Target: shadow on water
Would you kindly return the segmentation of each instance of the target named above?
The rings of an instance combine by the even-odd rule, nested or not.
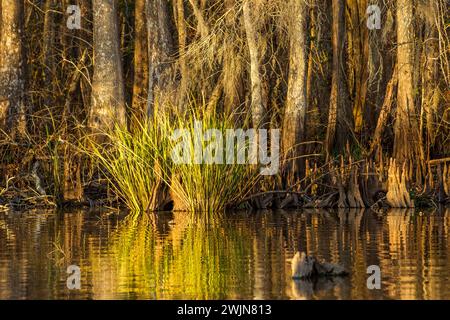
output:
[[[60,213],[49,211],[9,213],[0,213],[0,299],[40,298],[47,299],[244,299],[450,299],[450,209],[435,211],[422,211],[392,210],[384,214],[361,210],[341,210],[333,211],[315,210],[263,212],[253,213],[236,212],[214,220],[182,213],[166,213],[135,216],[122,213],[96,213],[79,211]],[[297,250],[304,251],[319,258],[344,265],[350,272],[350,277],[307,281],[293,281],[290,276],[290,259]],[[66,285],[67,266],[75,264],[81,267],[81,290],[69,290]],[[371,265],[378,265],[381,270],[381,290],[367,289],[367,268]]]

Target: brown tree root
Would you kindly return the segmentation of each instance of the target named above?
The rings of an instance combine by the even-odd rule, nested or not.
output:
[[[391,158],[389,163],[388,176],[388,182],[387,187],[388,191],[386,197],[389,206],[396,208],[414,208],[414,203],[411,199],[407,187],[407,176],[408,174],[405,162],[401,168],[397,165],[396,160]]]

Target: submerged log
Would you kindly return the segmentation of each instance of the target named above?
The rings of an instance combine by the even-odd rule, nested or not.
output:
[[[326,276],[324,277],[344,276],[349,275],[345,268],[337,264],[334,264],[323,261],[318,261],[315,257],[311,256],[307,256],[304,252],[297,252],[291,262],[292,278],[295,279],[307,279]]]
[[[333,264],[328,262],[316,262],[315,267],[318,275],[321,276],[341,276],[348,275],[348,273],[343,266],[337,264]]]
[[[297,252],[292,260],[291,264],[292,276],[294,279],[298,279],[309,278],[313,276],[315,272],[314,266],[316,261],[314,257],[311,257],[307,256],[303,251],[301,254]]]

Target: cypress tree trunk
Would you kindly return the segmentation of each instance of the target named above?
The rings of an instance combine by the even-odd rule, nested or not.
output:
[[[244,90],[243,77],[243,71],[242,60],[239,56],[239,48],[234,37],[229,36],[224,39],[223,47],[227,53],[223,58],[223,79],[224,101],[224,111],[226,115],[233,115],[239,107],[241,103]],[[226,27],[231,30],[237,24],[236,13],[236,0],[225,0],[224,3],[227,14],[225,20]]]
[[[332,0],[332,46],[333,50],[332,75],[332,80],[330,100],[328,122],[326,136],[326,144],[327,158],[330,156],[334,148],[341,154],[350,138],[351,129],[353,126],[352,114],[348,99],[348,93],[345,86],[342,58],[344,52],[345,38],[345,2],[340,0]]]
[[[291,159],[297,157],[302,153],[299,145],[305,136],[306,115],[307,107],[307,94],[306,87],[307,65],[308,60],[306,28],[309,9],[305,1],[291,0],[289,7],[293,15],[292,23],[290,33],[290,54],[289,65],[288,88],[283,123],[283,135],[282,139],[283,153],[287,160],[285,169],[287,173],[298,174],[302,167],[300,159]]]
[[[11,0],[1,0],[0,46],[0,128],[10,133],[12,137],[21,136],[25,135],[26,129],[26,113],[24,93],[25,87],[25,61],[23,41],[22,37],[24,33],[23,26],[23,1]]]
[[[170,91],[174,88],[170,78],[173,64],[172,64],[174,49],[175,48],[173,36],[172,24],[168,0],[148,0],[146,5],[147,19],[148,52],[149,62],[149,78],[147,108],[147,115],[150,116],[154,113],[155,102],[162,108],[169,104],[174,103],[173,95]]]
[[[422,62],[424,66],[422,70],[422,110],[426,123],[426,133],[427,141],[426,146],[427,150],[426,154],[427,160],[429,160],[431,147],[435,144],[436,131],[435,129],[438,119],[438,107],[440,103],[439,74],[439,46],[438,33],[434,19],[438,13],[438,5],[435,0],[430,0],[426,2],[425,27],[425,32],[423,52],[422,51],[423,58]]]
[[[145,6],[146,0],[136,0],[135,5],[135,32],[134,41],[135,39],[134,48],[134,82],[133,87],[132,110],[133,113],[132,118],[132,123],[136,119],[142,119],[145,114],[145,107],[148,96],[148,65],[149,67],[147,36]]]
[[[399,164],[413,160],[418,161],[414,163],[420,164],[421,158],[421,145],[419,137],[419,130],[414,102],[413,73],[414,45],[413,6],[413,0],[397,0],[397,51],[398,73],[397,108],[395,125],[394,126],[395,139],[394,146],[394,156]]]
[[[178,106],[179,110],[183,110],[185,107],[188,84],[189,79],[188,72],[188,68],[186,59],[185,55],[186,53],[187,39],[186,24],[185,19],[184,0],[177,0],[176,9],[177,7],[178,33],[178,45],[180,73],[181,78],[180,82],[178,100]]]
[[[91,95],[92,99],[89,121],[90,128],[103,130],[110,129],[117,123],[121,125],[126,125],[126,114],[124,94],[124,86],[119,45],[119,35],[117,13],[117,0],[93,0],[93,31],[94,37],[93,41],[94,55],[94,70]]]
[[[353,98],[353,113],[355,124],[355,133],[361,133],[363,129],[363,124],[366,119],[364,119],[367,94],[367,89],[369,74],[369,48],[368,29],[365,22],[367,4],[367,0],[347,0],[347,5],[350,17],[350,27],[348,31],[349,39],[348,38],[349,49],[348,51],[351,56],[348,60],[350,61],[349,69],[351,69],[351,77],[353,81],[353,87],[350,91],[354,93]]]
[[[250,60],[250,69],[251,91],[251,109],[253,126],[257,128],[265,125],[265,119],[267,111],[267,99],[263,91],[263,81],[261,73],[261,59],[262,55],[259,51],[258,45],[257,32],[254,23],[254,19],[252,16],[252,10],[249,0],[245,0],[243,3],[243,13],[244,25],[249,52]]]

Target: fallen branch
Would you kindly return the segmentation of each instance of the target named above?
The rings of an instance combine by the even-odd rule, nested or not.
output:
[[[446,158],[437,159],[429,160],[428,163],[430,165],[436,165],[447,162],[450,162],[450,157],[448,157]]]

